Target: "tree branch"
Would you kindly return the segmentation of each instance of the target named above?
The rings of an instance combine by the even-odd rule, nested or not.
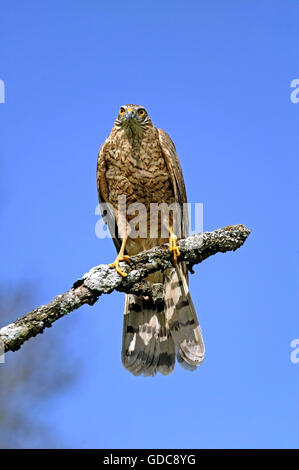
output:
[[[4,345],[4,351],[14,351],[19,349],[24,342],[44,331],[45,328],[51,327],[54,322],[74,310],[85,304],[93,305],[102,294],[109,294],[115,290],[127,293],[133,293],[137,295],[148,295],[156,302],[162,301],[163,293],[160,284],[154,284],[151,289],[144,280],[149,274],[172,267],[172,255],[169,251],[168,245],[162,245],[134,256],[131,263],[122,263],[122,269],[128,273],[127,277],[122,277],[117,274],[116,270],[108,265],[99,265],[93,268],[80,279],[76,281],[71,289],[65,293],[57,296],[48,305],[43,305],[28,313],[14,322],[0,329],[0,340]],[[242,246],[250,233],[249,229],[242,225],[235,225],[213,231],[195,235],[179,241],[180,256],[178,261],[185,261],[192,273],[192,266],[219,252],[234,251]]]

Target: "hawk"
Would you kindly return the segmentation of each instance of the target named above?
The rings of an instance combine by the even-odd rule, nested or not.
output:
[[[155,128],[144,106],[129,104],[121,107],[110,134],[99,150],[97,166],[97,185],[100,204],[106,203],[106,221],[113,236],[113,240],[118,253],[116,260],[112,263],[119,275],[126,276],[118,264],[122,261],[130,262],[130,256],[159,245],[169,242],[169,248],[173,255],[173,267],[163,272],[157,272],[149,275],[146,283],[163,283],[164,303],[156,303],[148,297],[126,294],[124,312],[122,351],[122,362],[125,368],[135,375],[152,376],[159,372],[166,376],[173,371],[176,357],[181,366],[193,371],[204,359],[204,345],[199,324],[188,287],[188,273],[185,263],[176,263],[180,254],[177,244],[178,237],[174,231],[174,217],[169,217],[169,225],[166,237],[162,230],[165,219],[160,215],[157,220],[159,230],[155,236],[150,235],[150,216],[144,223],[145,235],[133,237],[130,230],[119,230],[121,223],[118,204],[120,196],[125,196],[125,210],[129,208],[130,204],[143,204],[149,217],[151,204],[171,204],[176,203],[182,212],[187,199],[182,171],[174,144],[168,134],[164,130]],[[188,236],[188,219],[181,217],[181,237]],[[125,218],[127,223],[133,218],[125,212]]]

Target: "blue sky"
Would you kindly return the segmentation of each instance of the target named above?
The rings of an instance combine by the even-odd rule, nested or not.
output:
[[[290,361],[290,342],[299,336],[298,305],[298,204],[299,104],[290,102],[291,81],[299,77],[298,1],[294,0],[194,1],[79,1],[55,0],[48,2],[10,0],[1,3],[0,28],[1,50],[0,77],[6,84],[6,103],[0,105],[0,193],[2,201],[0,280],[13,284],[26,280],[37,285],[36,305],[47,302],[70,287],[75,280],[96,264],[110,262],[116,257],[112,240],[98,240],[95,235],[97,195],[95,174],[98,149],[110,131],[119,108],[125,102],[145,105],[156,126],[165,129],[175,142],[183,168],[189,201],[204,203],[204,230],[212,230],[226,225],[243,223],[253,231],[243,248],[234,253],[219,254],[198,266],[190,282],[206,345],[206,361],[195,373],[189,373],[177,366],[172,376],[150,378],[134,377],[122,368],[120,357],[122,327],[123,295],[116,293],[102,298],[92,307],[87,306],[58,321],[47,334],[65,333],[69,358],[80,356],[80,380],[64,394],[32,411],[49,423],[63,439],[66,447],[129,448],[299,447],[298,366]]]

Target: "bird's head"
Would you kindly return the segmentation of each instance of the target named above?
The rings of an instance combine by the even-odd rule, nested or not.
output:
[[[152,124],[147,112],[144,107],[139,105],[129,104],[128,105],[124,105],[120,108],[115,124],[120,127],[126,127],[137,130],[141,129],[145,129],[149,124]]]

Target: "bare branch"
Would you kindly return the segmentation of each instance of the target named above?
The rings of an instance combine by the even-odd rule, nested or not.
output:
[[[162,299],[161,285],[157,284],[151,289],[144,280],[149,274],[158,271],[163,271],[172,266],[172,255],[168,249],[168,245],[162,245],[134,256],[131,263],[122,263],[122,269],[128,273],[127,277],[122,277],[117,274],[116,270],[108,265],[99,265],[93,268],[80,279],[76,281],[71,289],[65,293],[57,296],[48,305],[43,305],[28,313],[14,322],[0,329],[0,343],[4,344],[4,351],[14,351],[19,349],[24,342],[42,332],[58,319],[85,304],[93,305],[102,294],[109,294],[115,290],[123,292],[150,296],[157,302]],[[235,225],[213,231],[195,235],[179,241],[179,246],[181,254],[179,261],[186,261],[190,270],[192,270],[192,266],[219,252],[234,251],[242,246],[250,233],[249,229],[242,225]]]

